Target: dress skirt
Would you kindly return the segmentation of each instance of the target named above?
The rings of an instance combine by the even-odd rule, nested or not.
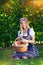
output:
[[[27,56],[25,57],[35,58],[33,57],[39,56],[39,54],[38,50],[33,43],[33,45],[30,44],[28,47],[28,50],[25,52],[13,52],[13,56],[12,54],[13,58],[18,57]]]

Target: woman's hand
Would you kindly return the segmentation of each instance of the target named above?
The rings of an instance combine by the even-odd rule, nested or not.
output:
[[[22,40],[22,42],[26,42],[26,39],[22,38],[21,42]]]

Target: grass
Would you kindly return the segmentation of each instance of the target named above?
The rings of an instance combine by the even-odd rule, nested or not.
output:
[[[2,50],[0,50],[0,65],[43,65],[43,45],[37,45],[37,47],[39,51],[40,56],[35,58],[29,58],[26,60],[13,60],[12,58],[12,54],[14,50],[11,48],[6,48]]]

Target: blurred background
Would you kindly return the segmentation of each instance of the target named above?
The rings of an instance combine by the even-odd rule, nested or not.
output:
[[[0,0],[0,47],[7,47],[11,46],[13,42],[17,36],[18,30],[20,29],[19,24],[20,26],[19,22],[19,19],[23,17],[29,18],[28,19],[28,23],[29,21],[30,27],[32,27],[34,29],[36,38],[35,37],[36,43],[37,44],[43,44],[43,0]]]

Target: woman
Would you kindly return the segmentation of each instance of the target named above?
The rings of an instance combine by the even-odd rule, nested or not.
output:
[[[25,52],[17,53],[13,53],[13,58],[17,59],[22,58],[23,59],[27,59],[28,57],[33,58],[37,56],[39,56],[38,50],[36,49],[34,45],[35,41],[35,33],[33,29],[31,28],[30,27],[28,23],[28,19],[26,18],[21,18],[20,21],[20,30],[18,32],[18,37],[21,37],[22,39],[21,38],[22,42],[25,42],[29,44],[28,46],[28,50]],[[29,35],[29,39],[28,37]]]

